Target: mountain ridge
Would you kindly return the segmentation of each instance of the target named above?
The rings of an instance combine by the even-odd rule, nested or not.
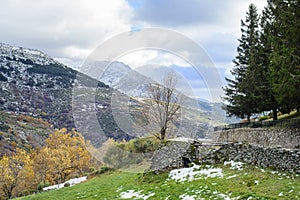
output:
[[[39,50],[29,49],[22,47],[16,47],[1,43],[0,44],[0,100],[1,110],[11,112],[15,114],[23,114],[43,119],[54,125],[54,128],[62,128],[64,127],[69,129],[76,128],[75,120],[73,116],[73,109],[82,110],[86,103],[80,105],[75,109],[72,103],[73,88],[77,86],[82,87],[89,87],[88,83],[94,85],[98,95],[94,102],[98,123],[100,123],[106,137],[111,137],[115,139],[128,139],[131,137],[123,131],[119,129],[111,113],[111,104],[110,100],[113,90],[107,85],[102,82],[98,81],[64,65]]]

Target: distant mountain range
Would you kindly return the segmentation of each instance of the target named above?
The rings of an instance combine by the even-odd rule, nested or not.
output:
[[[108,67],[100,77],[90,77],[74,69],[66,66],[66,65],[38,50],[19,47],[14,47],[6,44],[0,43],[0,109],[4,113],[10,112],[15,116],[22,115],[40,118],[54,125],[54,128],[61,128],[65,127],[69,129],[83,127],[81,131],[86,131],[93,134],[86,135],[86,138],[92,141],[95,146],[102,144],[101,136],[99,140],[97,129],[87,122],[88,122],[96,119],[106,138],[110,137],[116,139],[129,139],[133,137],[136,130],[125,130],[119,127],[121,122],[115,121],[114,114],[119,113],[120,116],[127,111],[123,109],[129,102],[112,102],[112,95],[117,93],[136,105],[140,104],[140,98],[147,98],[147,84],[141,84],[153,82],[153,80],[132,69],[128,66],[120,62],[109,63],[103,60],[96,64]],[[188,113],[178,126],[182,126],[180,131],[185,132],[196,131],[199,137],[204,137],[208,127],[217,124],[223,123],[225,119],[221,119],[224,112],[220,108],[221,104],[215,104],[208,102],[198,101],[197,108],[190,107]],[[87,95],[78,95],[74,97],[74,88],[88,88],[91,82],[96,92],[92,103],[85,101]],[[5,121],[0,119],[0,128],[5,125]],[[121,104],[112,108],[112,103]],[[218,109],[218,113],[213,112],[214,107]],[[91,113],[95,114],[93,120]],[[74,104],[74,99],[79,101]],[[191,121],[195,126],[191,127]]]
[[[97,61],[97,65],[104,69],[105,69],[103,75],[99,77],[94,77],[113,88],[122,92],[129,96],[137,98],[148,98],[148,90],[147,85],[149,84],[163,79],[165,75],[173,71],[177,72],[180,78],[178,83],[179,87],[182,85],[186,86],[191,81],[187,79],[190,78],[193,85],[191,85],[186,91],[184,87],[178,89],[186,95],[186,99],[189,103],[188,104],[198,105],[198,107],[193,109],[200,109],[199,113],[205,113],[206,117],[210,119],[210,124],[215,125],[225,123],[234,123],[238,122],[238,119],[231,117],[226,117],[226,113],[222,108],[223,104],[219,102],[210,102],[209,100],[200,98],[193,98],[189,97],[190,93],[193,92],[193,87],[197,87],[201,89],[207,88],[200,74],[193,68],[176,66],[176,65],[168,67],[164,66],[160,66],[153,68],[145,68],[134,70],[129,66],[117,61],[110,63],[106,61],[98,62]],[[198,80],[194,83],[193,80]]]
[[[93,77],[103,82],[111,87],[120,91],[131,97],[144,98],[148,98],[148,91],[147,84],[156,81],[162,80],[165,74],[174,70],[180,78],[178,85],[184,85],[179,91],[183,91],[186,96],[190,96],[192,92],[196,97],[189,100],[191,101],[197,101],[201,111],[207,113],[208,117],[213,119],[212,124],[229,123],[237,123],[239,120],[233,117],[226,117],[226,113],[222,108],[223,104],[220,102],[212,102],[208,100],[207,96],[203,96],[207,98],[200,98],[196,96],[201,96],[197,90],[201,90],[204,93],[209,93],[209,89],[206,85],[200,73],[192,67],[183,67],[175,65],[169,66],[157,66],[153,67],[149,66],[133,70],[131,67],[121,62],[115,61],[111,63],[104,61],[97,61],[95,65],[103,69],[104,73],[98,77]],[[85,62],[73,61],[69,59],[59,59],[63,62],[66,60],[66,64],[74,69],[84,68],[90,66],[81,64]],[[190,83],[189,87],[185,88]]]

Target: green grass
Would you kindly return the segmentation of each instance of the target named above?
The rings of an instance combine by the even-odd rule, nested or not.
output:
[[[278,120],[294,119],[300,119],[300,113],[299,113],[295,110],[291,111],[290,113],[286,114],[279,114],[278,116]],[[273,119],[272,117],[268,116],[263,116],[262,119],[266,121],[272,121]],[[265,118],[267,119],[264,119]]]
[[[153,194],[149,199],[166,199],[173,200],[177,199],[184,194],[192,196],[196,199],[224,199],[225,195],[231,198],[239,197],[239,199],[248,199],[250,196],[253,199],[300,199],[300,177],[296,175],[288,174],[277,172],[275,173],[270,170],[265,170],[252,166],[245,166],[242,171],[230,169],[229,166],[217,165],[223,170],[224,178],[211,178],[203,176],[196,180],[189,182],[177,182],[173,180],[168,180],[168,173],[156,175],[150,174],[144,175],[135,173],[119,172],[115,171],[100,175],[85,182],[75,186],[53,191],[45,192],[21,198],[22,200],[45,199],[59,199],[63,200],[74,199],[121,199],[121,192],[125,192],[129,190],[140,191],[140,194],[148,195]]]
[[[292,112],[288,114],[281,115],[277,118],[280,120],[281,119],[296,119],[300,118],[300,113],[296,113],[298,112],[296,110],[292,111]]]

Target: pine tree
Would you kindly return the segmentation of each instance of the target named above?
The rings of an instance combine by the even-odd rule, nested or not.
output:
[[[272,24],[271,35],[270,37],[273,48],[270,59],[270,63],[272,86],[273,90],[276,95],[276,98],[279,103],[279,108],[282,113],[287,113],[296,108],[299,112],[300,102],[300,36],[299,32],[300,28],[300,9],[299,0],[268,0],[268,6],[274,20]]]
[[[272,110],[273,116],[273,120],[277,120],[278,107],[278,103],[275,97],[275,93],[273,91],[272,86],[272,82],[270,76],[271,71],[270,70],[270,64],[271,66],[270,57],[273,50],[271,41],[270,36],[274,19],[273,18],[269,7],[266,7],[263,11],[260,19],[260,23],[259,46],[259,54],[258,77],[259,82],[257,83],[258,89],[260,93],[261,99],[259,103],[260,107],[260,112]]]
[[[230,116],[236,116],[242,118],[248,117],[247,118],[249,122],[252,114],[259,112],[259,103],[261,97],[255,84],[257,80],[257,76],[259,60],[259,56],[258,55],[259,51],[258,40],[259,36],[258,31],[258,17],[257,10],[254,4],[250,4],[248,12],[246,14],[246,18],[245,23],[242,19],[241,24],[242,37],[239,40],[239,45],[237,49],[238,56],[232,61],[235,65],[233,70],[231,72],[235,79],[233,80],[226,78],[228,85],[224,89],[225,95],[224,99],[229,103],[226,107],[227,114]]]

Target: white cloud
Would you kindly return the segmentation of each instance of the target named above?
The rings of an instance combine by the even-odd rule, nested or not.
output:
[[[132,16],[132,8],[123,0],[100,1],[96,0],[78,0],[74,1],[70,0],[51,0],[53,1],[41,0],[38,1],[34,0],[16,0],[12,1],[8,0],[2,0],[0,10],[0,25],[1,29],[0,36],[0,40],[15,45],[41,49],[53,56],[79,57],[84,58],[101,42],[106,38],[110,37],[115,34],[130,30],[130,20]]]
[[[137,68],[146,65],[151,60],[157,57],[158,55],[158,51],[154,50],[136,50],[138,51],[130,52],[128,54],[121,56],[123,57],[118,58],[119,61],[124,63],[127,65],[128,65],[133,68]]]
[[[168,66],[174,65],[183,66],[189,66],[191,65],[179,56],[174,54],[171,53],[173,52],[169,52],[158,50],[151,50],[147,49],[145,50],[140,50],[132,52],[127,53],[129,54],[124,55],[120,58],[118,60],[128,65],[133,68],[139,68],[147,65]],[[190,53],[186,52],[182,52],[182,56],[188,57]]]
[[[185,35],[193,40],[205,50],[221,73],[221,77],[230,75],[230,70],[233,66],[231,62],[236,53],[237,40],[240,36],[240,20],[245,18],[246,12],[250,3],[256,4],[260,12],[266,4],[267,0],[223,0],[199,1],[193,0],[181,1],[135,0],[128,1],[124,0],[112,0],[108,1],[100,0],[51,0],[0,0],[1,4],[0,9],[0,41],[14,45],[39,49],[54,57],[66,57],[73,60],[84,59],[103,41],[119,33],[132,30],[138,31],[144,27],[158,27],[171,29]],[[191,66],[186,61],[176,55],[164,52],[151,50],[140,50],[125,55],[119,60],[135,68],[151,64],[168,66],[172,65],[185,66]],[[188,52],[183,52],[182,56],[189,57]]]

